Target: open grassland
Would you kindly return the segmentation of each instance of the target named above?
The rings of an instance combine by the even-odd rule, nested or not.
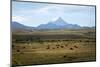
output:
[[[95,33],[95,29],[80,29],[78,30],[54,30],[40,31],[26,32],[22,33],[24,32],[17,32],[12,34],[12,64],[16,66],[17,65],[30,65],[45,64],[62,63],[76,62],[87,61],[95,61],[96,59],[96,46]]]

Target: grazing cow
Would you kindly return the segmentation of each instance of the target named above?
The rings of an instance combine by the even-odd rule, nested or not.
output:
[[[59,48],[58,45],[57,48]]]
[[[20,52],[20,50],[17,50],[17,52]]]
[[[61,48],[64,48],[64,46],[61,46]]]
[[[57,44],[56,46],[58,46]]]
[[[54,47],[51,49],[56,49]]]
[[[65,58],[66,56],[67,55],[62,56]]]
[[[59,44],[58,46],[60,46]]]
[[[78,48],[76,45],[73,47]]]
[[[49,44],[46,49],[50,49],[50,48]]]
[[[73,50],[73,48],[70,48],[70,50]]]
[[[61,45],[57,45],[55,46],[59,46]]]

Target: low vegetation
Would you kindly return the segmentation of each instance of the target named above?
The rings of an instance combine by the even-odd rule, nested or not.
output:
[[[12,38],[12,62],[13,66],[26,65],[30,65],[45,64],[62,63],[76,62],[87,61],[95,61],[96,59],[96,47],[95,30],[93,29],[86,29],[80,30],[81,29],[77,30],[53,30],[45,31],[47,30],[43,31],[37,31],[25,33],[18,32],[14,33],[13,31]]]

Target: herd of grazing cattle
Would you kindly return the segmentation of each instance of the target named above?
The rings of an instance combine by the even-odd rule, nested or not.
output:
[[[49,44],[46,49],[52,49],[63,48],[67,47],[69,45],[55,45],[55,47],[51,47]],[[74,48],[78,48],[77,44],[76,46],[75,44],[74,46],[69,48],[70,50],[74,50]]]
[[[68,46],[67,44],[63,45],[52,45],[54,46],[50,45],[46,45],[45,49],[49,50],[52,49],[58,49],[63,48],[61,49],[65,48],[68,48],[70,50],[74,50],[76,47],[76,49],[80,47],[78,45],[74,45],[69,47]],[[20,49],[15,50],[17,51],[15,52],[21,52],[21,50],[26,49],[28,48],[24,46],[22,47],[18,46],[20,47],[16,46]],[[37,49],[39,48],[34,48],[34,46],[30,45],[31,46],[32,46],[30,49]],[[14,49],[14,46],[13,47]]]

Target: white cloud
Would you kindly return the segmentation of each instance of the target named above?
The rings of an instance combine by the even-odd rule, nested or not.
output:
[[[14,21],[21,22],[26,20],[22,17],[18,16],[12,16],[12,21]]]
[[[56,12],[64,11],[64,7],[66,6],[60,5],[46,5],[48,6],[41,7],[37,9],[35,9],[33,8],[34,9],[30,8],[32,9],[26,10],[21,10],[17,11],[17,13],[22,14],[32,14],[30,13],[34,14],[37,14],[46,13],[44,14],[49,13],[52,11],[58,11]]]
[[[63,11],[64,7],[65,6],[57,5],[50,5],[52,6],[48,6],[38,9],[37,12],[49,12],[53,10],[58,11]]]

